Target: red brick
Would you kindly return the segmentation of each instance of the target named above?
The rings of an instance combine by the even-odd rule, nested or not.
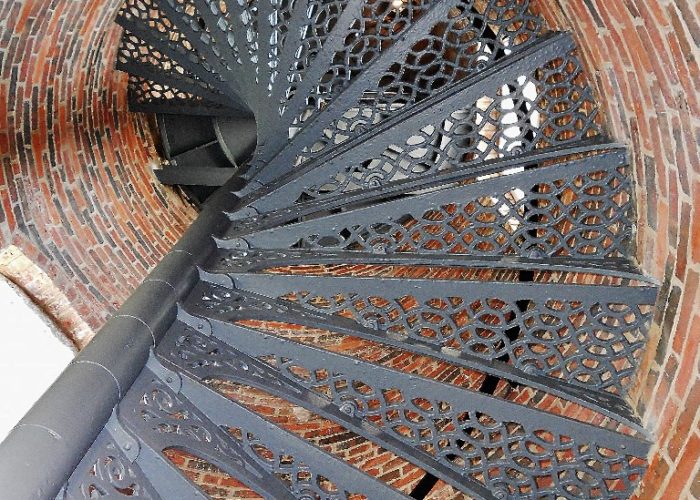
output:
[[[24,90],[0,106],[0,116],[9,122],[0,127],[0,165],[13,171],[13,183],[0,191],[0,205],[5,222],[0,234],[0,248],[14,243],[26,255],[42,252],[24,228],[31,223],[44,236],[47,224],[53,227],[55,239],[76,263],[85,278],[76,279],[73,270],[64,266],[64,260],[49,252],[41,259],[44,264],[55,264],[52,277],[57,287],[74,296],[91,328],[99,328],[116,303],[120,305],[170,246],[192,219],[193,211],[175,196],[169,196],[165,206],[151,186],[153,182],[150,164],[158,160],[146,115],[128,113],[124,75],[114,71],[115,52],[121,29],[112,21],[122,0],[100,0],[86,5],[57,0],[11,1],[0,6],[0,17],[7,21],[7,31],[17,38],[16,50],[6,51],[0,75],[0,95],[9,96],[9,81],[14,69],[20,77],[16,88]],[[131,221],[141,237],[150,243],[155,251],[145,252],[149,266],[127,264],[127,275],[119,282],[103,270],[119,259],[118,251],[138,247],[138,241],[125,225]],[[87,211],[99,231],[117,231],[111,236],[117,247],[102,246],[107,258],[102,267],[82,258],[98,247],[102,234],[96,233],[81,220],[83,210]],[[116,185],[126,194],[126,185],[135,185],[137,195],[118,200],[103,172],[110,167]],[[13,209],[19,206],[20,198],[30,201],[17,222]],[[59,197],[65,217],[59,218],[50,196]],[[93,175],[83,168],[93,157],[97,160],[93,167],[97,175]],[[25,129],[24,119],[31,120],[29,136],[13,133]],[[45,176],[53,178],[53,191],[46,190]],[[84,200],[81,185],[91,194],[92,200]],[[116,150],[123,168],[115,170]],[[28,116],[20,111],[25,102],[30,106]],[[69,194],[76,200],[77,213],[68,200]],[[105,208],[104,212],[94,211],[93,203]],[[50,146],[55,152],[55,161],[51,161]],[[99,136],[90,128],[96,123]],[[76,108],[72,108],[72,96],[76,98]],[[168,190],[156,184],[158,191]]]
[[[697,377],[690,382],[690,392],[687,399],[684,401],[683,410],[678,419],[678,421],[672,429],[672,436],[666,447],[670,458],[675,461],[683,446],[687,441],[693,429],[693,425],[697,415],[700,410],[700,381]]]
[[[695,431],[690,436],[687,442],[683,453],[680,458],[676,461],[673,473],[668,484],[668,488],[663,494],[668,498],[682,498],[682,493],[687,485],[693,480],[693,473],[700,454],[700,438]]]
[[[0,246],[15,244],[48,274],[92,328],[98,328],[182,233],[194,214],[191,209],[152,180],[149,163],[159,160],[146,116],[127,112],[124,76],[112,70],[119,30],[112,21],[121,0],[101,0],[85,3],[62,0],[12,1],[0,5],[0,14],[10,33],[18,34],[17,48],[0,67],[0,95],[9,95],[9,79],[14,69],[20,77],[17,94],[0,100],[0,116],[5,119],[0,132]],[[647,358],[632,398],[642,397],[648,421],[674,422],[675,410],[667,398],[673,393],[680,401],[697,373],[698,319],[695,315],[700,257],[700,164],[698,160],[700,72],[697,59],[699,5],[688,0],[619,2],[600,0],[533,0],[534,9],[541,11],[552,27],[571,30],[582,45],[583,62],[609,109],[603,110],[614,138],[630,145],[637,184],[638,211],[637,258],[646,272],[663,280],[669,262],[675,286],[685,287],[676,328],[663,340],[669,347],[656,368]],[[670,437],[668,449],[658,449],[640,491],[640,498],[653,498],[664,484],[669,484],[668,499],[682,492],[687,478],[678,477],[666,482],[669,469],[689,475],[695,468],[697,435],[683,448],[684,434],[697,399],[693,391],[684,402],[676,429],[663,427]],[[484,379],[407,355],[390,358],[395,367],[476,388]],[[335,428],[310,421],[297,422],[281,407],[266,413],[313,438],[335,436],[365,460],[369,444],[356,442]],[[511,398],[581,419],[600,420],[600,416],[524,390]],[[332,348],[370,359],[383,359],[387,352],[358,339],[348,339]],[[43,250],[25,228],[33,224],[44,243],[55,242],[76,264],[85,277],[81,278],[52,252]],[[643,163],[645,156],[655,160],[651,190]],[[81,223],[83,209],[89,213],[96,230]],[[62,219],[51,197],[56,195],[66,213]],[[27,138],[22,134],[27,118],[35,124]],[[651,339],[646,356],[654,356],[658,339]],[[269,400],[250,398],[262,412]],[[683,467],[668,464],[667,458],[679,456]],[[74,212],[67,195],[73,196],[80,210]],[[238,491],[235,482],[217,487]],[[31,104],[28,117],[22,110],[25,101]],[[110,237],[116,245],[97,243]],[[50,145],[55,151],[55,161],[49,158]],[[108,172],[115,178],[116,191],[110,182]],[[97,158],[91,170],[81,169]],[[37,106],[32,103],[33,91],[38,95]],[[252,494],[240,489],[240,499]],[[136,195],[123,188],[133,185]],[[91,128],[98,123],[99,137]],[[45,181],[52,179],[54,193]],[[5,170],[12,173],[12,179],[5,178]],[[395,479],[403,484],[408,475]],[[156,194],[165,194],[166,204]],[[33,201],[23,207],[20,200]],[[126,194],[120,200],[117,189]]]
[[[639,490],[638,498],[653,498],[660,489],[666,478],[670,469],[670,467],[666,459],[660,455],[656,454],[650,464],[647,472]]]

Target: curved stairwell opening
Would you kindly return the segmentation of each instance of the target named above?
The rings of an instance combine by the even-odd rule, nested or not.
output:
[[[644,473],[650,440],[626,397],[643,351],[658,285],[633,262],[635,215],[631,175],[625,147],[608,137],[570,34],[549,31],[524,0],[269,0],[127,0],[116,21],[124,28],[117,66],[128,73],[132,110],[157,114],[166,157],[159,180],[184,187],[203,211],[190,230],[66,374],[25,421],[51,429],[74,443],[64,448],[39,437],[34,449],[56,457],[56,465],[34,474],[51,497],[92,498],[107,494],[168,499],[258,495],[265,498],[628,498]],[[80,401],[79,388],[96,395],[76,422],[62,422],[59,409]],[[196,472],[197,466],[227,480],[230,489],[218,490]],[[21,427],[4,446],[18,452],[29,437]],[[18,496],[37,485],[17,484]]]

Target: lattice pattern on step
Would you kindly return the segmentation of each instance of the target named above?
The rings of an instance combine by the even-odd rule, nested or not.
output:
[[[513,418],[501,420],[480,409],[474,410],[464,407],[457,396],[459,389],[454,388],[456,399],[446,398],[426,388],[418,378],[406,377],[405,383],[387,381],[386,376],[376,373],[365,364],[349,361],[342,367],[327,368],[322,355],[310,353],[302,359],[296,355],[298,349],[286,350],[275,347],[284,345],[268,343],[260,346],[260,352],[269,351],[262,359],[295,382],[329,399],[349,414],[356,415],[450,467],[463,472],[475,480],[486,484],[490,489],[503,488],[511,495],[560,494],[580,495],[585,498],[604,497],[611,494],[628,495],[644,468],[644,459],[609,448],[610,443],[580,442],[563,432],[558,432],[522,422],[513,413]],[[556,462],[545,457],[557,457]]]
[[[646,340],[645,332],[652,304],[629,304],[592,299],[588,297],[541,299],[530,295],[504,300],[495,289],[493,295],[470,294],[466,296],[436,296],[427,300],[419,300],[410,294],[396,296],[358,292],[347,292],[324,296],[310,291],[301,291],[283,296],[288,300],[297,301],[305,306],[330,314],[340,314],[354,319],[364,325],[382,329],[396,335],[415,338],[460,352],[464,351],[489,360],[505,358],[524,371],[541,373],[573,383],[618,393],[625,392],[635,371]]]
[[[221,41],[216,48],[221,54],[223,59],[229,61],[233,60],[236,64],[234,72],[239,73],[248,71],[252,73],[253,78],[249,78],[247,74],[238,78],[253,84],[258,84],[258,78],[260,58],[260,43],[258,39],[258,10],[261,3],[256,0],[225,0],[221,1],[213,0],[204,0],[205,6],[203,10],[208,8],[216,22],[214,26],[206,26],[206,31],[215,32],[214,36]],[[196,19],[196,10],[187,7],[184,11]]]
[[[271,27],[271,31],[266,62],[266,72],[267,94],[271,97],[273,87],[279,75],[281,62],[282,53],[288,36],[294,37],[289,32],[289,24],[292,17],[293,13],[302,2],[298,2],[298,0],[269,0],[274,8],[274,13],[268,21]]]
[[[223,81],[224,77],[213,68],[211,62],[206,60],[206,56],[196,51],[192,44],[181,29],[163,12],[154,0],[126,0],[120,11],[119,16],[133,22],[141,24],[152,32],[153,36],[163,40],[170,45],[186,59],[195,62],[203,72],[208,73],[214,78]]]
[[[229,65],[229,60],[226,56],[226,51],[230,50],[230,46],[223,46],[218,43],[216,38],[212,33],[212,29],[219,29],[227,31],[224,23],[218,24],[214,27],[210,27],[206,21],[204,15],[199,10],[197,4],[194,0],[160,0],[162,6],[169,5],[169,11],[178,18],[173,18],[173,22],[179,25],[182,30],[187,30],[191,35],[191,43],[209,49],[201,52],[206,56],[210,64],[219,66],[226,74],[230,73],[233,67]]]
[[[295,123],[290,130],[290,137],[294,135],[294,129],[310,118],[334,96],[341,92],[349,82],[358,76],[381,52],[386,50],[430,8],[430,0],[397,1],[393,0],[365,0],[360,17],[354,20],[344,33],[343,48],[334,53],[325,73],[306,100],[306,108],[295,118]]]
[[[439,19],[425,36],[414,43],[403,59],[390,65],[377,81],[369,82],[361,99],[342,111],[342,115],[329,123],[322,136],[311,147],[305,147],[297,162],[301,161],[312,152],[316,154],[330,146],[339,144],[366,131],[406,105],[419,102],[439,89],[472,75],[485,70],[520,46],[533,41],[541,29],[541,20],[529,13],[527,1],[503,4],[500,0],[491,1],[487,4],[463,0],[454,5],[448,12],[446,19]]]
[[[157,74],[161,74],[168,83],[181,86],[186,85],[202,95],[208,95],[220,102],[227,102],[227,98],[216,88],[183,67],[176,61],[161,52],[127,30],[125,30],[120,43],[117,59],[120,64],[140,64],[144,67],[151,69]],[[161,82],[165,85],[166,81]]]
[[[629,243],[632,225],[631,187],[626,166],[615,169],[598,171],[516,187],[474,199],[459,199],[459,190],[455,189],[455,202],[424,210],[419,206],[400,215],[364,214],[362,223],[335,227],[332,231],[324,230],[322,226],[300,240],[299,245],[315,248],[392,252],[412,252],[419,251],[481,255],[564,256],[621,256]]]
[[[423,127],[412,135],[388,146],[382,154],[374,158],[352,159],[347,167],[326,182],[321,182],[305,190],[305,198],[313,198],[350,190],[372,187],[396,180],[418,177],[461,164],[518,155],[532,150],[553,147],[600,135],[597,107],[588,88],[581,83],[583,76],[578,59],[573,54],[555,59],[532,74],[504,84],[493,93],[450,113],[444,120]]]
[[[129,94],[130,106],[137,111],[173,113],[187,113],[209,115],[223,115],[232,114],[232,109],[194,94],[183,91],[173,87],[132,75],[129,79]]]
[[[331,32],[335,28],[338,21],[347,4],[347,0],[311,0],[308,5],[304,27],[289,42],[298,44],[298,49],[294,52],[294,56],[288,68],[281,68],[286,70],[283,81],[286,86],[279,97],[278,113],[281,117],[286,111],[287,102],[295,96],[298,88],[308,68],[322,49]]]
[[[293,451],[273,434],[258,435],[245,425],[224,428],[248,453],[264,469],[278,477],[296,496],[325,499],[350,498],[360,500],[368,497],[360,493],[361,487],[355,492],[339,487],[330,479],[317,473],[300,459],[295,457]],[[166,359],[176,359],[185,366],[204,383],[226,397],[235,401],[230,395],[230,388],[222,387],[222,382],[213,374],[226,374],[233,380],[245,379],[258,381],[256,385],[284,389],[284,385],[270,375],[269,370],[261,370],[258,366],[245,361],[219,341],[205,338],[192,332],[182,332],[171,342],[167,342],[166,349],[159,349],[159,355]],[[344,484],[348,485],[348,478],[338,478]],[[271,423],[265,423],[262,427],[269,429]],[[278,426],[284,422],[275,422]]]
[[[224,51],[223,55],[237,64],[236,70],[240,71],[245,69],[243,54],[246,42],[235,27],[235,23],[239,21],[240,17],[235,16],[235,12],[231,9],[241,9],[240,5],[236,2],[208,0],[204,0],[206,7],[217,20],[217,24],[207,29],[214,31],[213,35],[218,37],[219,40],[225,40],[227,46],[219,47]]]
[[[153,489],[140,467],[125,455],[107,429],[103,429],[97,438],[76,468],[64,487],[64,494],[66,499],[91,499],[103,497],[124,497],[153,500],[160,498]]]

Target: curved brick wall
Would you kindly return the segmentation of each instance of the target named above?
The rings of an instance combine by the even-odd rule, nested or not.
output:
[[[112,21],[122,0],[79,1],[59,0],[9,0],[0,4],[0,248],[13,244],[48,274],[89,325],[95,330],[120,305],[179,237],[194,215],[193,210],[166,188],[160,187],[150,170],[158,158],[147,116],[127,112],[125,75],[113,70],[120,30]]]
[[[126,112],[125,77],[111,70],[120,30],[110,23],[121,0],[87,2],[13,0],[0,5],[0,19],[10,23],[0,33],[0,116],[8,118],[0,127],[0,246],[16,245],[50,275],[94,329],[123,300],[177,238],[194,213],[173,194],[155,184],[150,165],[158,159],[146,117]],[[651,467],[639,491],[639,498],[700,498],[698,412],[699,395],[697,350],[700,342],[700,298],[697,291],[700,268],[700,218],[694,205],[700,200],[700,163],[698,159],[700,74],[698,67],[700,36],[700,5],[690,0],[532,0],[533,7],[546,17],[553,28],[572,30],[577,37],[584,62],[606,112],[607,129],[617,140],[629,144],[636,178],[639,210],[638,256],[641,266],[663,284],[647,357],[634,396],[648,428],[656,435],[658,443],[651,458]],[[201,482],[226,490],[222,476],[208,473]],[[217,492],[223,497],[242,491],[234,480],[229,491]],[[452,497],[439,485],[430,498]]]
[[[698,379],[698,346],[700,342],[700,296],[697,291],[700,268],[700,163],[698,148],[700,137],[700,71],[698,67],[700,39],[700,3],[689,0],[537,0],[532,3],[555,28],[573,30],[592,82],[607,113],[607,128],[617,140],[629,144],[637,183],[638,221],[637,254],[641,267],[662,283],[645,366],[641,373],[634,396],[648,429],[654,433],[657,441],[649,470],[639,491],[639,498],[700,498],[699,456],[700,448],[699,418],[700,386]]]

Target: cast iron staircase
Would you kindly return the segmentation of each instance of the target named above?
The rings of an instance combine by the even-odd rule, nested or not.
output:
[[[202,487],[179,469],[171,454],[184,451],[214,466],[264,498],[429,498],[434,486],[445,485],[453,498],[628,498],[644,473],[650,441],[626,398],[639,364],[657,288],[633,263],[634,202],[626,149],[608,139],[570,34],[549,32],[522,0],[127,0],[116,21],[125,28],[117,66],[128,73],[132,110],[158,114],[167,162],[158,175],[163,182],[185,186],[204,209],[193,227],[105,329],[61,378],[0,449],[0,460],[19,449],[31,425],[74,440],[58,452],[42,441],[33,449],[51,451],[63,465],[43,468],[43,495],[61,498],[137,497],[189,499],[207,497]],[[240,395],[254,392],[302,409],[422,471],[418,480],[402,486],[342,457],[335,450],[258,410]],[[81,387],[90,393],[82,430],[56,416]],[[15,463],[11,471],[30,477],[32,473]]]

